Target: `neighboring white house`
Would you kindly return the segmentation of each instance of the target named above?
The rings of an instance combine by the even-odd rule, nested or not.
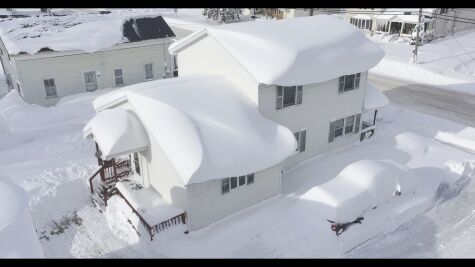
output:
[[[219,74],[225,76],[253,99],[265,116],[289,128],[299,141],[299,152],[285,161],[284,169],[288,169],[303,160],[316,155],[360,140],[361,122],[361,115],[364,111],[364,105],[368,70],[377,64],[385,53],[352,25],[334,16],[320,15],[284,20],[266,20],[231,24],[205,29],[184,38],[170,46],[170,53],[177,56],[180,76],[199,73]]]
[[[119,87],[145,81],[173,76],[174,64],[167,50],[175,35],[161,16],[127,18],[120,14],[81,14],[73,13],[65,16],[47,15],[0,19],[0,58],[10,90],[16,89],[27,102],[49,106],[56,103],[61,97],[77,93],[94,91],[102,88]]]
[[[359,141],[367,130],[374,132],[374,120],[364,125],[361,114],[368,110],[372,111],[387,103],[387,99],[376,89],[367,91],[367,71],[383,58],[384,52],[353,26],[333,16],[324,15],[286,20],[267,20],[232,24],[201,30],[174,43],[169,51],[178,57],[179,77],[128,86],[97,98],[93,104],[98,114],[85,126],[84,135],[95,140],[100,169],[89,178],[92,193],[95,179],[100,174],[103,184],[102,198],[105,202],[115,192],[122,196],[145,224],[152,235],[166,225],[185,221],[189,230],[196,230],[281,192],[282,172],[307,158]],[[124,176],[131,177],[132,182],[119,181]]]

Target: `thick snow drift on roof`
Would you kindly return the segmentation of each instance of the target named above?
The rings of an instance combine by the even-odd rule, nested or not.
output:
[[[349,165],[340,172],[338,176],[326,183],[310,190],[302,196],[302,198],[325,204],[328,218],[337,222],[347,222],[355,220],[357,217],[362,216],[365,211],[383,204],[396,196],[395,193],[400,190],[401,195],[410,194],[414,194],[417,177],[408,169],[390,161],[362,160]]]
[[[374,87],[371,83],[367,82],[367,87],[365,95],[364,104],[364,108],[367,110],[375,109],[380,108],[389,104],[389,101],[387,97],[378,89]]]
[[[105,160],[109,160],[117,156],[139,151],[147,149],[149,144],[147,135],[140,121],[132,111],[116,108],[118,109],[113,109],[105,110],[96,115],[84,128],[84,136],[90,138],[94,138],[94,141],[98,143],[99,148],[102,153],[101,157]]]
[[[6,177],[0,176],[0,258],[34,258],[43,257],[43,252],[36,234],[28,207],[28,198],[24,189],[14,184]]]
[[[110,14],[97,14],[75,13],[63,16],[52,16],[48,15],[30,16],[22,18],[8,19],[0,19],[0,35],[8,51],[12,55],[23,53],[34,54],[44,48],[51,49],[55,51],[76,51],[95,52],[102,49],[112,47],[118,44],[135,40],[129,40],[124,36],[123,29],[123,24],[131,20],[140,22],[143,17],[126,13],[114,12]],[[154,17],[161,21],[161,28],[154,24],[147,29],[149,34],[155,30],[158,36],[165,30],[175,36],[166,23],[159,15],[154,15]],[[149,14],[145,20],[149,20],[153,15]],[[139,27],[136,25],[136,30],[145,30]],[[126,32],[130,35],[130,30]]]
[[[200,33],[193,34],[176,42],[170,46],[169,51],[175,54],[202,35],[207,34],[216,40],[261,83],[287,86],[309,84],[330,80],[340,76],[366,71],[376,65],[384,55],[384,51],[378,46],[365,37],[363,33],[352,25],[335,17],[327,15],[313,16],[282,20],[266,20],[229,24],[205,29]]]
[[[191,75],[182,77],[148,82],[128,86],[97,98],[93,103],[96,110],[100,110],[110,103],[116,103],[118,99],[125,98],[133,107],[149,134],[150,138],[154,138],[170,161],[185,184],[203,182],[208,180],[241,175],[262,170],[277,164],[294,153],[297,144],[295,138],[290,130],[266,118],[260,113],[256,104],[223,76],[213,75]]]

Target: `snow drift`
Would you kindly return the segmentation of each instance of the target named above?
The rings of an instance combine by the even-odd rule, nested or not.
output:
[[[14,184],[6,177],[0,176],[0,258],[42,258],[43,254],[33,223],[28,207],[28,198],[24,189]]]
[[[414,194],[416,186],[417,178],[408,168],[389,160],[361,160],[349,165],[340,172],[338,176],[326,183],[316,187],[310,190],[301,197],[324,205],[328,218],[337,222],[347,222],[355,220],[358,216],[362,216],[366,210],[382,205],[388,202],[393,198],[397,196],[398,191],[401,195]]]

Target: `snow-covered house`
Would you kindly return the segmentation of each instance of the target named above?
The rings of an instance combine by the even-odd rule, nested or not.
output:
[[[0,19],[0,58],[10,90],[17,90],[28,103],[47,105],[55,104],[60,97],[77,93],[94,91],[101,88],[119,87],[144,81],[172,76],[174,64],[167,50],[175,34],[161,16],[137,17],[128,17],[120,13],[106,14],[84,14],[72,13],[65,16],[47,15]]]
[[[284,169],[291,167],[303,160],[316,155],[360,140],[362,128],[361,114],[365,111],[368,70],[377,64],[385,54],[380,47],[366,38],[364,34],[350,24],[329,14],[283,20],[265,20],[231,24],[200,30],[174,43],[170,48],[170,53],[177,56],[180,76],[199,73],[219,74],[226,77],[247,94],[257,105],[264,116],[292,130],[299,144],[296,154],[286,159]],[[377,89],[370,94],[381,94]]]
[[[115,180],[124,165],[118,161],[126,162],[132,172],[127,172],[130,182],[118,182],[114,180],[116,190],[139,216],[153,235],[164,223],[186,220],[187,230],[195,230],[277,194],[281,192],[282,161],[294,153],[297,145],[294,135],[286,128],[261,115],[256,103],[233,83],[221,75],[198,74],[162,80],[152,81],[124,87],[97,98],[93,104],[98,114],[84,127],[84,136],[94,139],[97,145],[97,155],[103,167],[112,166]],[[106,179],[103,168],[90,178],[93,187],[94,177],[101,172],[101,178]]]

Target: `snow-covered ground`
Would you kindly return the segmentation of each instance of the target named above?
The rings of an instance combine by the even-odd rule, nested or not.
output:
[[[419,47],[418,54],[417,64],[410,63],[413,53],[414,45],[394,42],[387,42],[376,36],[370,38],[375,42],[380,44],[386,54],[383,60],[374,68],[369,72],[372,74],[417,83],[434,85],[445,89],[458,91],[473,94],[475,95],[475,30],[465,30],[457,33],[453,36],[442,38],[426,43]]]
[[[125,233],[117,234],[117,225],[94,207],[89,197],[87,178],[96,168],[93,144],[82,137],[82,128],[93,115],[92,100],[109,90],[100,90],[94,93],[83,94],[67,97],[60,101],[57,106],[47,108],[22,104],[16,94],[9,94],[0,101],[0,113],[3,119],[3,130],[0,134],[0,171],[28,191],[33,219],[46,257],[312,257],[345,256],[344,252],[379,233],[394,230],[400,222],[411,219],[434,203],[429,198],[415,198],[410,201],[400,200],[366,214],[362,225],[353,226],[338,238],[330,229],[330,225],[320,213],[318,205],[311,201],[313,189],[336,176],[347,164],[364,159],[389,159],[409,167],[430,186],[437,186],[440,180],[448,185],[439,190],[439,196],[452,194],[451,198],[437,199],[440,206],[443,201],[459,203],[462,215],[473,209],[473,203],[458,199],[457,190],[460,185],[469,186],[471,181],[475,166],[475,156],[457,148],[461,146],[470,148],[474,141],[474,129],[411,111],[392,106],[385,109],[375,137],[371,140],[308,160],[284,175],[283,194],[186,236],[180,227],[163,232],[151,243],[146,235],[141,238],[136,237],[131,229],[122,229]],[[384,216],[390,216],[393,223],[383,223]],[[453,210],[447,209],[445,213],[437,216],[450,216]],[[440,231],[444,231],[453,225],[442,225]],[[404,215],[394,217],[391,213]],[[439,141],[442,132],[443,144]]]

